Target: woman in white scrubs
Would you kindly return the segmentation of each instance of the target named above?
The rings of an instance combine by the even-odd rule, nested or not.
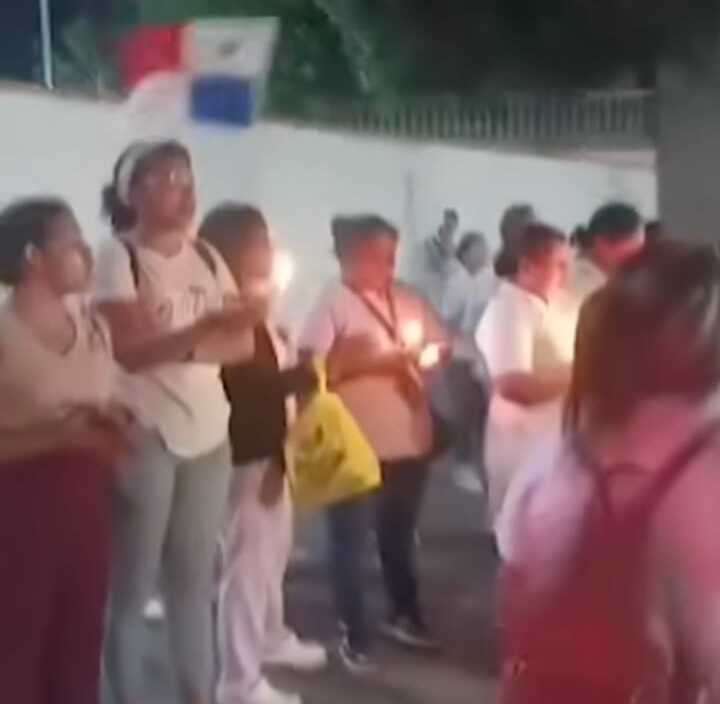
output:
[[[565,283],[570,253],[565,235],[555,228],[535,222],[526,228],[511,247],[505,246],[496,260],[496,272],[501,281],[490,301],[476,332],[476,343],[484,355],[492,383],[492,393],[486,436],[485,455],[490,494],[489,500],[490,518],[493,523],[502,504],[512,477],[523,463],[538,439],[560,430],[561,400],[568,385],[570,374],[570,346],[563,338],[564,330],[555,324],[548,303]]]

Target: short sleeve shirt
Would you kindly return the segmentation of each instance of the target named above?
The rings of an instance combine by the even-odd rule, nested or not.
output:
[[[426,402],[414,407],[407,401],[391,377],[368,375],[340,383],[336,390],[358,423],[381,460],[388,461],[424,456],[430,451],[432,443],[432,429],[429,410]],[[326,356],[335,343],[343,338],[361,335],[370,337],[379,353],[393,351],[399,344],[363,301],[362,297],[343,284],[335,283],[323,294],[308,318],[300,337],[299,347]],[[433,317],[424,301],[407,288],[397,285],[393,291],[397,324],[400,329],[410,320],[422,323],[429,340],[434,334]],[[367,291],[363,296],[389,321],[392,317],[387,302]]]
[[[71,410],[80,406],[103,406],[116,397],[119,370],[113,359],[109,330],[103,320],[83,300],[73,298],[66,301],[67,312],[75,327],[75,337],[71,347],[64,355],[47,348],[14,312],[9,301],[0,307],[0,427],[4,429],[19,429],[58,419]]]
[[[193,324],[207,313],[222,307],[225,296],[235,293],[236,289],[231,275],[221,258],[209,245],[205,245],[216,264],[212,269],[189,240],[175,256],[167,257],[137,244],[133,245],[137,258],[138,277],[135,282],[127,248],[121,241],[111,237],[104,244],[97,259],[95,296],[98,301],[141,301],[155,318],[159,327],[169,332],[178,330]],[[171,451],[181,457],[197,457],[210,451],[221,444],[227,435],[229,407],[221,382],[219,365],[195,363],[167,363],[140,374],[141,401],[145,411],[153,420]]]
[[[532,373],[556,368],[567,363],[563,340],[559,336],[562,331],[556,324],[549,306],[539,298],[509,282],[503,281],[488,305],[476,333],[476,341],[485,358],[490,375],[493,379],[512,372]],[[496,515],[501,507],[512,477],[524,463],[541,436],[546,433],[554,435],[560,429],[561,403],[557,401],[530,407],[518,405],[493,393],[491,400],[487,429],[486,460],[490,480],[491,512]]]

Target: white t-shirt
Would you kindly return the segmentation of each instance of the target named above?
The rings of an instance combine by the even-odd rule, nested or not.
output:
[[[189,240],[175,256],[167,257],[147,248],[135,244],[139,273],[139,283],[134,282],[128,251],[122,243],[114,238],[105,241],[98,255],[96,270],[96,297],[98,301],[134,301],[140,298],[156,318],[160,326],[169,332],[189,326],[209,312],[221,308],[225,296],[236,292],[234,281],[223,260],[207,246],[215,261],[214,273]],[[198,363],[168,363],[141,374],[141,402],[147,414],[153,419],[168,447],[175,454],[182,457],[197,457],[218,447],[228,435],[229,406],[221,383],[219,365]]]
[[[77,406],[91,406],[102,407],[112,400],[117,400],[118,368],[114,361],[109,331],[104,320],[78,299],[68,298],[66,306],[76,330],[76,336],[70,349],[64,355],[47,348],[14,312],[8,301],[0,307],[0,427],[6,429],[19,429],[58,419]]]
[[[432,424],[427,402],[411,405],[389,376],[364,376],[338,384],[336,390],[358,423],[381,460],[389,461],[425,456],[432,448]],[[351,336],[366,335],[370,337],[380,354],[397,348],[398,343],[394,341],[388,331],[368,309],[362,299],[345,285],[336,282],[325,291],[307,320],[299,342],[300,349],[310,350],[319,355],[326,355],[337,341]],[[393,291],[397,321],[399,329],[409,321],[418,321],[423,325],[427,341],[442,339],[425,303],[407,288],[396,285]],[[385,300],[368,292],[367,297],[387,320],[391,322],[391,313]]]
[[[507,281],[501,281],[489,303],[477,329],[475,338],[479,349],[484,355],[490,378],[496,378],[512,371],[529,373],[555,369],[568,364],[567,346],[561,337],[549,306],[540,298]],[[494,393],[491,398],[487,428],[486,449],[486,462],[490,485],[490,510],[493,518],[500,509],[512,477],[524,463],[532,448],[545,433],[560,433],[561,405],[560,400],[528,407],[513,403]]]

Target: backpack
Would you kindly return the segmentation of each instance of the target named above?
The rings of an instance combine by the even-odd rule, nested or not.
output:
[[[600,704],[665,704],[678,701],[678,679],[684,674],[675,667],[668,669],[667,656],[651,639],[648,631],[653,593],[650,567],[649,540],[654,512],[685,469],[716,435],[718,423],[700,430],[665,462],[651,484],[620,503],[612,498],[616,484],[641,469],[631,464],[600,468],[578,438],[572,448],[583,469],[592,475],[593,489],[565,558],[546,582],[537,581],[543,551],[520,538],[518,560],[503,567],[500,576],[500,612],[503,646],[503,704],[567,703]]]

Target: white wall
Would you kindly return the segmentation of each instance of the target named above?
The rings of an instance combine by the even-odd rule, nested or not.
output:
[[[334,213],[345,211],[375,211],[396,222],[404,232],[407,253],[410,243],[435,229],[442,209],[449,206],[459,209],[463,228],[480,229],[496,241],[497,224],[504,208],[512,201],[532,201],[546,220],[568,229],[587,219],[594,208],[609,198],[622,198],[636,204],[646,215],[656,215],[655,173],[649,168],[633,168],[406,142],[391,142],[266,123],[246,132],[159,122],[158,115],[142,124],[128,122],[120,106],[62,98],[11,87],[0,91],[0,203],[15,197],[36,193],[57,193],[71,201],[90,239],[95,243],[109,232],[99,216],[99,194],[120,151],[131,138],[163,132],[188,142],[194,157],[203,209],[230,197],[262,206],[279,238],[298,257],[298,278],[288,297],[289,309],[297,316],[307,309],[320,286],[334,273],[328,223]]]

